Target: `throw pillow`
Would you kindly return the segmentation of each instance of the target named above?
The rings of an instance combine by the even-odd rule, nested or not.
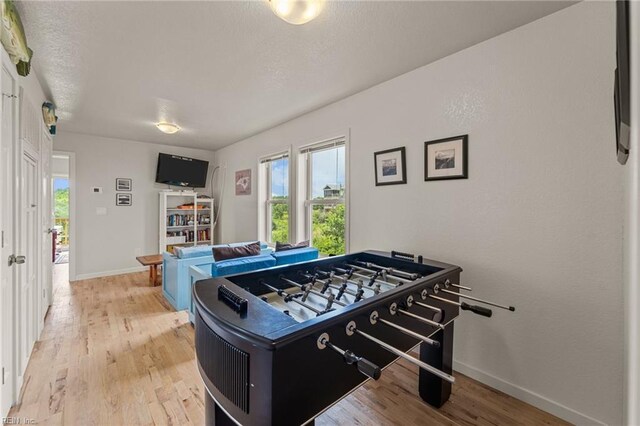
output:
[[[225,246],[219,247],[213,247],[213,256],[215,261],[219,261],[237,258],[259,255],[261,251],[260,245],[259,241],[245,245],[232,247]]]
[[[303,241],[296,244],[284,243],[276,242],[275,252],[276,251],[277,252],[295,249],[300,248],[309,247],[309,240],[305,240],[307,241]]]

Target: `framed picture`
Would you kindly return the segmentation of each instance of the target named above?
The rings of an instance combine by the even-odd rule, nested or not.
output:
[[[251,195],[251,168],[246,170],[236,171],[235,174],[235,191],[236,195]]]
[[[406,175],[406,160],[405,147],[400,147],[374,153],[375,179],[376,186],[402,184],[406,184],[407,180]]]
[[[468,179],[468,134],[454,137],[425,142],[425,181],[452,179]]]
[[[116,196],[116,206],[131,206],[132,204],[132,194],[124,193],[117,193]]]
[[[116,191],[132,191],[132,179],[128,178],[116,178]]]

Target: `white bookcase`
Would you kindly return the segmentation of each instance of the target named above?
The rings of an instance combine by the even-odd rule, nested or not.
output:
[[[212,198],[200,198],[196,192],[180,191],[160,191],[159,236],[159,247],[160,253],[167,251],[172,252],[175,246],[183,247],[201,245],[212,245],[214,240],[212,226],[214,215],[214,203]]]

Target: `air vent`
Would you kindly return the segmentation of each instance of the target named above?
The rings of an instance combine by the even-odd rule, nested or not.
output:
[[[195,341],[198,360],[208,378],[222,394],[245,413],[249,413],[249,354],[237,348],[213,332],[202,319],[198,311],[196,317],[196,337]]]

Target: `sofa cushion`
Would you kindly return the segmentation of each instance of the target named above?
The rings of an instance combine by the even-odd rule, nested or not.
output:
[[[276,259],[270,254],[266,255],[260,255],[227,260],[217,262],[212,265],[212,276],[218,276],[229,275],[271,267],[276,265]]]
[[[214,245],[206,245],[183,247],[175,247],[174,252],[177,257],[181,259],[194,258],[198,257],[211,256],[212,254],[212,249],[215,247],[219,247],[224,246],[224,247],[245,245],[251,242],[245,242],[243,243],[222,244]],[[260,242],[261,254],[267,254],[271,251],[266,243]]]
[[[246,245],[232,246],[213,247],[212,251],[214,260],[217,262],[225,260],[258,255],[260,254],[260,245],[257,241]]]
[[[304,248],[300,248],[288,250],[277,252],[270,254],[276,259],[276,265],[282,265],[296,263],[311,260],[317,259],[319,255],[318,249],[313,247],[308,247]]]

